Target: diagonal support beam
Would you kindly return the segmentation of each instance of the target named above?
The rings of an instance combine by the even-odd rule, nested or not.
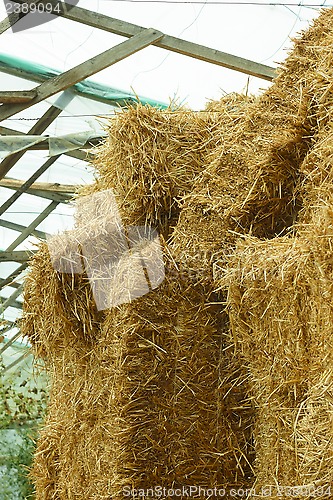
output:
[[[13,288],[17,289],[18,287],[19,289],[20,284],[16,282],[12,282],[11,284],[10,282],[10,287]],[[0,289],[3,288],[3,286],[2,288],[0,284]]]
[[[61,193],[71,194],[73,195],[76,193],[77,189],[83,186],[82,184],[72,185],[56,183],[52,183],[34,182],[31,186],[32,190]],[[17,189],[21,188],[24,183],[23,181],[14,179],[7,178],[0,181],[0,187],[5,187],[10,188]]]
[[[0,355],[4,352],[22,336],[22,332],[19,331],[19,332],[14,335],[11,339],[6,342],[4,346],[0,349]],[[11,325],[6,331],[8,331],[16,327]],[[2,332],[0,333],[4,333],[6,332]]]
[[[1,205],[0,210],[0,216],[24,193],[25,193],[36,180],[39,177],[61,156],[57,155],[48,159],[27,181],[23,183],[7,201]],[[1,168],[1,163],[0,166]]]
[[[22,233],[26,228],[27,227],[16,223],[15,223],[2,219],[0,219],[0,226],[11,230],[17,231]],[[35,229],[30,234],[34,236],[41,239],[46,239],[46,233]]]
[[[11,252],[26,239],[47,216],[58,206],[59,202],[52,201],[30,225],[26,227],[24,231],[9,245],[5,251],[6,252]]]
[[[29,131],[28,134],[31,135],[38,135],[43,133],[49,126],[59,115],[62,111],[61,109],[54,106],[51,106]],[[12,154],[3,160],[0,164],[0,179],[2,179],[25,153],[25,150]],[[26,106],[27,103],[24,104],[16,105],[2,105],[0,108],[0,113],[4,106],[11,108],[13,106]],[[27,104],[30,105],[30,102]]]
[[[224,67],[266,80],[271,81],[276,75],[275,68],[220,51],[165,34],[161,39],[153,43],[155,46],[194,58]],[[44,0],[40,2],[44,4],[52,5],[53,9],[52,13],[83,24],[110,32],[121,36],[132,37],[145,30],[145,28],[140,26],[72,5],[65,2],[60,2],[56,0]],[[23,4],[26,0],[16,0],[17,3]]]
[[[13,12],[8,15],[4,20],[0,22],[0,35],[9,29],[18,21],[23,17],[27,15],[26,13],[19,12],[15,13]]]
[[[18,22],[21,18],[25,17],[28,13],[27,11],[26,13],[26,6],[27,4],[31,4],[33,9],[36,3],[41,3],[41,0],[25,0],[25,3],[22,4],[25,5],[25,9],[24,7],[25,12],[23,14],[22,10],[22,6],[21,8],[15,8],[15,12],[11,12],[4,20],[0,22],[0,35],[6,31]],[[18,3],[20,2],[15,2]]]
[[[24,91],[0,91],[0,103],[13,103],[28,102],[33,99],[36,95],[36,90],[34,89],[32,90]]]
[[[0,336],[4,335],[7,332],[13,329],[13,328],[17,328],[16,321],[13,321],[5,320],[5,324],[0,329]],[[0,355],[2,351],[3,350],[0,350]]]
[[[2,314],[8,307],[12,306],[17,303],[17,300],[16,300],[21,294],[23,290],[23,285],[22,285],[14,291],[11,296],[6,299],[2,304],[0,302],[0,310]]]
[[[35,104],[36,104],[81,81],[106,68],[145,48],[163,37],[163,33],[153,29],[147,29],[135,36],[102,53],[63,73],[44,82],[36,88],[37,96],[27,103],[8,105],[5,104],[0,107],[0,121],[12,116]]]
[[[8,371],[13,368],[20,363],[29,356],[33,355],[27,349],[27,352],[18,358],[9,365],[4,368],[0,373],[0,376],[7,372]]]
[[[28,266],[29,265],[25,262],[22,264],[6,278],[4,279],[0,279],[0,289],[4,288],[6,286],[12,283],[14,279],[16,279]],[[1,252],[0,255],[1,257]]]
[[[28,251],[17,251],[7,252],[9,251],[0,252],[0,262],[17,262],[24,263],[28,262],[33,255],[37,251],[30,250]]]
[[[72,200],[73,199],[73,195],[68,194],[64,193],[59,193],[32,188],[28,188],[26,191],[26,195],[27,194],[41,198],[47,199],[53,201],[57,201],[57,202],[66,204]],[[16,191],[17,188],[10,186],[1,186],[2,181],[0,181],[0,187],[5,187],[12,190]]]

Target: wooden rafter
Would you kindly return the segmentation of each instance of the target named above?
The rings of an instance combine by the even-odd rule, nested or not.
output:
[[[31,145],[24,148],[24,151],[33,150],[49,150],[50,148],[49,138],[46,138],[40,142]],[[106,137],[98,136],[90,139],[79,147],[83,150],[86,149],[90,149],[95,146],[99,144]],[[35,137],[30,139],[34,140],[38,139],[39,135]],[[13,140],[13,145],[15,145],[14,138]],[[61,139],[61,137],[57,137],[57,139]],[[29,134],[22,134],[25,135],[31,135]],[[15,154],[17,153],[12,153]]]
[[[37,90],[34,89],[27,91],[0,91],[0,103],[15,103],[28,102],[33,99],[36,95],[36,91]]]
[[[269,66],[246,59],[214,49],[194,43],[175,37],[164,34],[162,38],[153,43],[155,46],[197,59],[221,66],[253,76],[270,81],[276,76],[275,69]],[[107,31],[125,37],[133,37],[145,30],[146,28],[130,23],[63,2],[59,2],[56,0],[44,0],[39,2],[53,6],[53,15],[62,16],[66,18],[89,26]],[[27,0],[16,0],[18,3],[22,4]]]
[[[22,336],[22,333],[19,331],[10,339],[6,342],[4,346],[0,349],[0,355],[8,349],[14,343]],[[8,331],[16,327],[11,325],[5,330]],[[2,334],[6,332],[1,332]]]
[[[35,191],[44,191],[48,192],[59,193],[74,194],[80,186],[78,185],[71,185],[55,183],[49,183],[35,182],[30,186],[30,190]],[[0,180],[0,187],[5,187],[11,189],[20,189],[25,183],[22,181],[14,179],[6,179],[8,178]],[[25,189],[26,193],[30,191]]]
[[[26,228],[27,227],[16,223],[15,223],[2,219],[0,219],[0,226],[11,230],[17,231],[22,233]],[[42,231],[36,229],[31,232],[31,235],[41,239],[46,239],[46,233]]]
[[[27,192],[27,191],[36,180],[38,178],[61,156],[57,155],[48,159],[32,176],[19,187],[14,189],[16,189],[14,194],[5,202],[0,206],[0,217],[23,193]]]
[[[8,276],[4,279],[0,279],[0,289],[4,288],[5,286],[9,285],[26,269],[28,264],[27,263],[26,261],[22,261],[24,262]],[[1,252],[0,255],[1,257]],[[1,258],[0,260],[1,262]]]
[[[15,360],[9,365],[4,368],[0,373],[0,376],[14,367],[29,356],[32,356],[32,354],[28,349],[27,352]]]
[[[2,314],[8,307],[13,306],[13,304],[17,304],[17,299],[21,294],[23,290],[23,285],[20,285],[8,298],[3,301],[5,302],[0,303],[0,310]]]
[[[76,149],[78,150],[68,151],[64,152],[63,154],[83,161],[87,161],[89,154],[89,150],[82,151],[81,149]],[[0,126],[0,134],[9,136],[11,135],[22,136],[27,135],[23,132],[17,130],[2,126]]]
[[[12,12],[2,21],[0,23],[0,35],[9,29],[17,22],[23,17],[24,17],[28,14],[20,12],[19,12]]]
[[[46,217],[51,214],[60,202],[52,201],[38,216],[33,222],[26,227],[22,232],[7,248],[5,252],[11,252],[25,240],[36,228],[42,221],[46,219]]]
[[[42,134],[57,117],[58,117],[62,110],[52,105],[44,114],[34,125],[29,131],[28,135],[36,135]],[[24,150],[13,154],[5,158],[0,164],[0,179],[2,179],[10,170],[24,154],[26,150]],[[21,106],[25,106],[26,104],[17,105],[2,105],[0,108],[0,112],[3,107],[7,106],[12,107]]]
[[[34,189],[35,188],[27,188],[24,193],[31,195],[50,200],[55,201],[59,203],[67,203],[72,200],[73,196],[71,194],[51,191]],[[7,188],[15,191],[18,189],[9,185],[5,187]]]
[[[37,96],[27,103],[19,104],[5,104],[0,107],[0,121],[10,117],[33,105],[38,103],[60,92],[104,69],[120,61],[150,45],[155,41],[159,40],[164,35],[160,32],[153,29],[147,29],[132,38],[121,43],[71,69],[44,82],[37,87]]]
[[[8,251],[0,252],[0,262],[13,262],[26,263],[32,256],[35,252],[31,250],[27,251]]]
[[[16,289],[20,287],[20,283],[19,283],[15,281],[12,282],[8,285],[12,288]],[[3,286],[2,288],[0,284],[0,289],[3,288]]]

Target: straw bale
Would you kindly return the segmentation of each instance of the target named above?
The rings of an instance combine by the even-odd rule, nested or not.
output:
[[[84,189],[82,193],[87,194],[94,190],[114,189],[119,207],[123,215],[125,224],[148,225],[159,228],[160,233],[167,237],[179,214],[178,198],[191,190],[194,179],[205,164],[205,156],[215,145],[214,134],[219,121],[210,113],[196,113],[184,108],[161,111],[150,106],[137,105],[117,114],[115,119],[110,119],[106,128],[109,137],[94,152],[93,164],[96,170],[96,184]]]
[[[259,237],[271,237],[282,232],[293,224],[299,208],[295,193],[300,177],[300,167],[308,147],[303,138],[307,133],[298,110],[299,106],[299,95],[291,95],[290,89],[280,82],[275,84],[263,96],[252,102],[244,104],[228,129],[223,131],[223,135],[211,155],[211,161],[206,169],[198,176],[191,192],[184,197],[179,221],[172,235],[173,250],[180,260],[184,260],[191,269],[204,268],[207,283],[212,281],[212,263],[218,259],[224,259],[232,250],[239,234],[250,233]]]
[[[105,325],[106,331],[115,331],[116,340],[106,342],[114,346],[115,365],[114,374],[114,405],[111,417],[114,445],[111,463],[112,476],[112,498],[121,498],[122,488],[129,485],[143,489],[156,484],[166,487],[181,487],[185,484],[201,485],[207,487],[241,485],[248,484],[252,469],[247,461],[251,455],[250,444],[251,431],[240,418],[246,414],[240,391],[232,387],[235,382],[235,370],[230,365],[233,358],[225,355],[226,346],[219,322],[219,316],[215,314],[215,325],[212,321],[215,307],[204,303],[202,296],[190,289],[186,282],[177,282],[171,274],[157,290],[129,305],[130,310],[122,317],[111,311]],[[251,414],[252,407],[248,402],[247,415]]]
[[[35,354],[43,357],[52,364],[53,357],[75,344],[84,352],[87,347],[91,345],[94,335],[94,330],[99,327],[99,315],[92,296],[88,280],[81,275],[60,274],[55,271],[51,262],[47,245],[41,244],[39,250],[32,259],[30,273],[26,276],[24,299],[26,304],[28,304],[21,327],[33,345]],[[48,312],[43,315],[43,311]]]
[[[122,487],[146,488],[158,484],[171,487],[190,482],[210,486],[248,485],[252,479],[252,427],[256,451],[256,485],[322,485],[332,476],[331,405],[331,262],[330,93],[333,11],[328,9],[297,42],[270,89],[256,99],[233,95],[209,104],[205,113],[196,114],[186,110],[161,112],[142,105],[119,114],[109,125],[107,141],[97,149],[94,164],[98,172],[95,184],[81,192],[79,196],[114,189],[121,225],[153,226],[161,233],[167,274],[159,288],[127,304],[120,304],[103,312],[94,301],[88,274],[58,273],[51,265],[50,258],[61,267],[63,248],[70,257],[68,266],[79,265],[77,240],[95,250],[98,273],[108,260],[99,261],[103,249],[116,247],[112,222],[100,221],[84,241],[84,216],[77,219],[77,237],[59,241],[59,254],[49,256],[45,246],[35,258],[27,284],[23,329],[35,345],[36,352],[45,356],[52,376],[51,403],[35,459],[34,472],[38,499],[65,498],[122,498]],[[99,206],[92,220],[108,219],[104,204]],[[227,286],[231,335],[224,306]],[[119,276],[126,276],[126,261],[120,263]],[[247,393],[256,406],[255,423]],[[133,260],[133,273],[138,276],[140,264]]]
[[[58,275],[41,252],[34,259],[33,278],[30,274],[26,294],[32,293],[29,283],[44,285],[35,302],[36,290],[29,301],[24,328],[33,332],[30,338],[37,349],[42,345],[52,383],[48,413],[39,440],[32,473],[37,488],[37,499],[70,498],[123,498],[123,487],[146,488],[150,486],[181,487],[188,482],[208,487],[219,486],[247,485],[251,476],[250,421],[252,410],[250,403],[244,408],[243,394],[236,385],[237,377],[233,356],[228,355],[219,316],[215,314],[215,325],[212,320],[216,306],[203,303],[202,296],[188,289],[188,282],[175,279],[176,269],[171,273],[172,262],[167,266],[168,276],[158,289],[135,301],[109,310],[92,329],[87,332],[88,307],[81,319],[86,329],[80,336],[73,326],[75,308],[76,292],[72,296],[72,304],[50,292],[55,285],[59,292],[69,292],[69,281],[59,280]],[[35,276],[38,271],[43,273],[43,278]],[[45,309],[48,313],[46,318],[40,312]]]
[[[304,487],[295,498],[313,498],[313,486],[328,489],[331,485],[333,470],[332,401],[332,378],[333,344],[331,336],[332,312],[333,312],[331,259],[323,259],[323,246],[331,245],[331,236],[327,236],[325,241],[321,238],[278,238],[265,242],[254,238],[241,242],[231,261],[228,274],[220,276],[221,282],[229,284],[228,304],[232,330],[237,347],[249,369],[251,390],[257,409],[254,433],[256,453],[256,491],[269,485],[274,486],[272,498],[278,498],[277,484],[282,488],[287,486]],[[322,252],[316,252],[319,246]]]
[[[271,88],[253,106],[258,110],[263,102],[267,105],[261,116],[266,123],[259,123],[258,135],[251,138],[250,145],[255,145],[252,159],[247,153],[247,181],[239,198],[247,214],[245,218],[236,211],[239,206],[237,199],[230,202],[231,222],[227,225],[226,239],[219,242],[222,251],[215,261],[215,281],[222,291],[227,283],[232,338],[248,367],[250,378],[251,394],[256,405],[254,432],[256,456],[255,466],[257,494],[261,487],[273,485],[270,495],[274,498],[291,496],[284,490],[277,491],[276,486],[304,486],[292,493],[298,498],[311,498],[312,488],[332,485],[333,471],[331,370],[332,362],[331,319],[332,309],[331,269],[332,203],[332,103],[331,90],[332,72],[333,10],[323,12],[313,25],[295,44],[294,48]],[[241,234],[251,233],[263,239],[247,238],[233,249]],[[270,203],[274,198],[274,192],[280,203],[273,217]],[[225,256],[225,240],[230,241],[229,255]],[[276,119],[276,133],[272,130],[269,138],[269,125],[273,125]],[[266,151],[255,148],[267,141]],[[257,166],[258,174],[253,184],[253,173]],[[267,240],[273,236],[283,235],[283,231],[289,235]],[[280,193],[286,194],[286,206]],[[200,246],[206,244],[201,234]],[[240,144],[242,135],[235,141]]]
[[[256,452],[256,484],[258,488],[274,484],[297,485],[297,459],[293,432],[298,416],[298,405],[303,401],[307,387],[306,383],[308,374],[308,353],[306,347],[306,334],[304,330],[304,315],[308,311],[302,299],[306,293],[306,284],[299,278],[300,266],[304,264],[306,251],[287,238],[282,238],[277,241],[246,240],[239,248],[239,253],[235,253],[229,265],[229,274],[222,277],[229,282],[229,315],[238,352],[242,355],[249,368],[251,390],[257,410],[254,435]]]
[[[122,488],[127,485],[137,488],[161,484],[170,487],[190,482],[208,486],[246,485],[250,482],[253,450],[251,443],[252,404],[243,401],[243,392],[239,387],[241,377],[240,370],[224,340],[226,327],[218,313],[219,306],[210,305],[203,292],[193,288],[196,276],[188,275],[181,262],[176,263],[165,245],[166,278],[158,289],[128,304],[123,304],[104,312],[98,309],[89,282],[109,278],[102,273],[110,263],[110,249],[121,254],[120,233],[128,240],[131,230],[128,224],[153,222],[162,232],[171,221],[170,215],[177,196],[190,189],[196,170],[202,169],[216,136],[220,141],[222,124],[232,122],[237,112],[233,103],[247,98],[232,96],[217,111],[196,115],[190,112],[164,113],[149,109],[130,110],[111,124],[111,145],[104,146],[105,159],[126,158],[119,169],[117,161],[108,167],[104,164],[95,185],[79,193],[75,230],[55,237],[34,256],[25,289],[25,314],[21,329],[31,340],[36,354],[44,356],[51,376],[51,402],[38,445],[32,474],[36,483],[37,499],[66,498],[122,498]],[[164,147],[178,176],[169,181],[177,184],[166,202],[168,215],[158,215],[159,203],[148,205],[150,185],[134,183],[138,172],[147,179],[150,171],[157,179],[155,197],[165,196],[160,189],[165,172],[152,170],[150,147],[155,155],[160,134],[165,142]],[[119,259],[117,291],[123,289],[123,277],[129,262]],[[119,213],[110,199],[102,194],[114,187]],[[122,182],[127,177],[133,184],[133,199],[129,196]],[[133,133],[142,146],[136,144],[129,163],[128,150],[133,144]],[[88,267],[83,258],[85,251],[94,258]],[[136,263],[131,261],[132,279],[137,271]],[[135,158],[135,154],[143,148],[143,154]],[[93,198],[101,193],[96,203]],[[89,269],[98,273],[89,275]]]
[[[312,147],[301,164],[302,182],[299,187],[303,203],[297,223],[288,237],[269,240],[247,239],[241,243],[229,261],[227,276],[224,264],[216,265],[216,281],[222,286],[228,282],[230,315],[232,331],[238,350],[242,355],[249,368],[251,390],[257,409],[254,431],[256,455],[255,469],[257,490],[268,485],[280,485],[280,495],[286,485],[296,486],[292,496],[299,498],[312,498],[314,493],[331,498],[331,489],[333,474],[332,393],[332,369],[333,345],[331,335],[332,313],[332,240],[333,188],[331,163],[332,159],[332,135],[329,124],[325,123],[316,130]],[[275,486],[272,491],[273,498],[278,498],[278,490]]]
[[[333,107],[331,85],[333,74],[332,56],[333,36],[332,23],[333,9],[325,9],[306,32],[294,42],[294,47],[284,63],[278,69],[278,75],[269,89],[256,99],[234,104],[237,109],[234,119],[228,124],[210,155],[211,160],[204,171],[198,175],[190,193],[184,197],[180,219],[173,234],[174,248],[194,268],[201,267],[203,254],[207,253],[205,270],[211,278],[211,263],[218,258],[224,259],[232,250],[238,234],[250,234],[262,238],[270,238],[283,233],[296,222],[300,208],[308,203],[304,198],[315,180],[306,181],[315,175],[317,184],[323,179],[324,172],[318,170],[315,156],[311,164],[305,160],[315,144],[320,142],[331,129]],[[195,258],[199,247],[200,259]],[[331,139],[327,138],[328,147]]]

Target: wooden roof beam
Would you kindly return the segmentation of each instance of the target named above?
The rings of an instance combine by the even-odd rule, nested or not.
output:
[[[26,228],[27,227],[16,223],[15,223],[2,219],[0,219],[0,226],[11,230],[17,231],[22,233]],[[41,239],[46,239],[46,234],[45,232],[34,229],[31,233],[31,235]]]
[[[39,135],[43,133],[49,126],[59,115],[63,111],[55,106],[51,106],[37,122],[33,126],[29,131],[27,135]],[[24,154],[26,150],[24,150],[13,154],[5,158],[0,164],[0,179],[2,179],[10,170]],[[0,108],[0,112],[5,107],[9,108],[23,107],[30,106],[31,100],[29,103],[19,104],[3,104]],[[0,216],[1,214],[1,208],[0,210]]]
[[[67,203],[72,200],[73,196],[70,194],[58,192],[54,192],[45,190],[41,190],[32,188],[27,188],[25,192],[27,194],[49,200],[55,201],[59,203]],[[17,192],[17,188],[9,185],[7,186],[2,186]]]
[[[51,183],[35,182],[28,189],[35,191],[35,190],[42,191],[48,191],[65,194],[74,194],[81,185],[71,185],[55,183]],[[0,187],[3,187],[11,189],[20,189],[24,185],[24,181],[13,179],[5,178],[0,181]]]
[[[34,89],[27,91],[0,91],[0,103],[23,103],[28,102],[34,98],[36,97],[36,91],[37,90]]]
[[[153,42],[155,46],[204,61],[266,80],[271,81],[276,75],[276,70],[272,67],[246,59],[227,53],[165,34],[160,40]],[[42,0],[41,3],[52,5],[53,9],[53,14],[59,16],[93,27],[107,31],[125,37],[132,37],[144,31],[144,27],[133,24],[76,6],[55,0]],[[23,4],[26,0],[16,0],[17,3]]]
[[[20,305],[22,309],[22,304],[16,300],[21,294],[23,290],[23,285],[20,285],[10,296],[1,303],[0,301],[0,310],[2,314],[7,308],[11,306],[16,307],[16,303],[20,304]]]
[[[147,29],[129,39],[123,42],[61,74],[49,79],[36,87],[37,96],[27,103],[19,104],[3,104],[0,108],[0,121],[8,118],[58,93],[104,69],[120,61],[150,45],[163,37],[162,33],[153,29]],[[0,177],[4,176],[0,164]]]
[[[18,21],[23,17],[24,17],[28,14],[27,13],[17,12],[12,12],[2,21],[0,23],[0,35],[9,29]]]
[[[88,159],[89,151],[85,150],[85,151],[78,149],[77,150],[69,151],[63,153],[64,155],[76,158],[83,161],[87,161]],[[24,132],[18,131],[7,127],[1,126],[0,127],[0,134],[5,135],[15,135],[22,136],[26,135]]]
[[[27,191],[36,180],[39,177],[61,156],[57,155],[48,159],[44,164],[35,171],[33,175],[18,188],[15,188],[16,192],[7,200],[0,206],[0,217],[23,193],[27,192]],[[1,163],[0,166],[1,169]],[[13,156],[15,155],[10,155]],[[33,194],[35,193],[30,193]]]
[[[0,251],[0,262],[15,262],[24,263],[28,261],[32,256],[35,252],[35,251],[30,250],[28,251]]]
[[[37,216],[37,218],[32,221],[22,232],[8,247],[5,252],[11,252],[25,240],[36,228],[41,222],[45,220],[47,216],[51,214],[55,209],[58,206],[59,202],[53,201]]]
[[[24,261],[23,264],[22,264],[16,269],[6,278],[0,278],[0,289],[4,288],[5,286],[10,285],[13,281],[14,280],[20,276],[22,272],[26,269],[28,265],[26,261]],[[1,251],[0,254],[1,256]]]

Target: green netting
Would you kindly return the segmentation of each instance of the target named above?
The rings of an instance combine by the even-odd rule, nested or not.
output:
[[[77,93],[85,97],[118,106],[125,106],[132,103],[140,102],[146,104],[162,109],[166,109],[168,105],[164,103],[130,93],[117,89],[89,80],[83,80],[70,88]],[[50,68],[37,63],[33,63],[16,57],[0,54],[0,71],[34,81],[41,82],[45,81],[62,73],[60,71]]]

